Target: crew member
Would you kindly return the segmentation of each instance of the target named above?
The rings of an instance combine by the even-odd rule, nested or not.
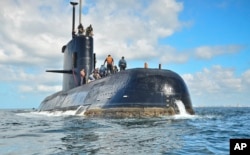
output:
[[[112,75],[113,71],[113,67],[114,61],[112,57],[110,56],[112,55],[107,55],[109,56],[105,59],[104,64],[104,66],[107,61],[107,71],[109,75],[111,73]]]
[[[86,80],[85,75],[86,77],[85,70],[83,68],[80,72],[81,77],[81,81],[80,85],[86,84]]]
[[[92,73],[90,74],[88,79],[88,83],[101,78],[101,76],[99,74],[98,69],[94,69]]]
[[[106,75],[106,67],[103,65],[102,64],[99,70],[99,73],[101,77],[105,77]]]
[[[78,27],[78,35],[83,35],[84,31],[84,28],[82,24],[80,22],[80,25]]]
[[[116,65],[114,66],[113,67],[113,73],[117,73],[118,71],[118,69]]]
[[[96,80],[101,78],[100,73],[99,75],[99,70],[100,69],[96,68],[93,73],[93,76]]]
[[[125,70],[127,66],[126,59],[125,61],[124,56],[122,56],[122,57],[119,61],[118,66],[120,67],[120,71]]]

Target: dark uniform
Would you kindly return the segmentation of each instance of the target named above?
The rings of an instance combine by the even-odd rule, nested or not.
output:
[[[121,59],[120,59],[118,64],[120,68],[120,71],[125,70],[127,66],[126,59],[125,61],[124,57],[123,55]]]

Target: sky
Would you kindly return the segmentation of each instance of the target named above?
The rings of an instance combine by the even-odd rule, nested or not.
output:
[[[250,100],[250,11],[250,0],[115,0],[83,0],[81,21],[85,28],[92,24],[94,31],[94,51],[97,57],[97,66],[101,65],[108,54],[112,55],[116,64],[123,55],[128,62],[128,68],[135,68],[142,67],[146,61],[150,68],[157,68],[160,63],[163,69],[169,69],[179,74],[184,80],[188,87],[192,101],[193,107],[206,106],[250,106]],[[72,7],[69,0],[9,0],[0,2],[0,89],[0,109],[23,108],[38,108],[44,98],[62,89],[62,75],[44,72],[46,70],[63,68],[63,55],[61,51],[62,46],[68,43],[71,39],[72,15]],[[79,25],[79,10],[76,6],[76,25]]]

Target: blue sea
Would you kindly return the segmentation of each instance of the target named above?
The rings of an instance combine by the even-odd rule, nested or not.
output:
[[[211,155],[209,154],[224,155],[229,154],[229,140],[233,138],[250,138],[250,107],[198,107],[194,109],[196,113],[194,116],[184,114],[168,117],[153,118],[115,119],[91,118],[86,118],[83,116],[75,116],[73,111],[48,113],[44,112],[40,113],[33,110],[0,110],[0,154],[3,155],[92,155],[156,155],[182,155],[186,154],[191,155]]]

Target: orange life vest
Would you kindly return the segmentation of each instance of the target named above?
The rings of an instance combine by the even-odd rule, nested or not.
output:
[[[113,58],[111,57],[107,57],[106,60],[108,64],[112,64],[113,60]]]

